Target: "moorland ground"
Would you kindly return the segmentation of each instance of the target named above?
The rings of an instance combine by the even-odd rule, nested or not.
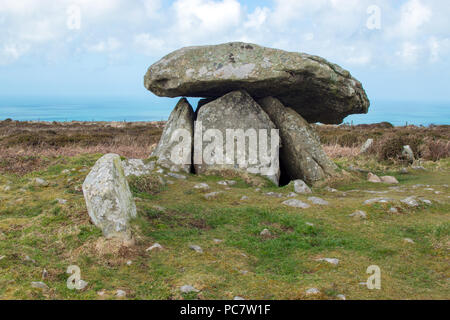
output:
[[[238,183],[228,187],[216,183],[224,178],[189,175],[187,180],[173,180],[173,184],[161,185],[151,176],[129,181],[138,207],[138,217],[133,223],[136,244],[131,247],[118,247],[104,240],[99,229],[90,223],[81,188],[89,169],[102,154],[113,152],[129,158],[147,158],[161,135],[164,123],[56,123],[18,122],[9,120],[0,122],[0,299],[116,299],[116,289],[124,290],[130,299],[231,299],[236,296],[252,299],[336,299],[340,293],[351,299],[450,299],[450,206],[448,185],[450,181],[449,126],[413,127],[393,127],[388,124],[353,126],[317,126],[324,148],[346,177],[313,189],[314,195],[328,201],[328,206],[312,205],[307,194],[295,197],[311,205],[310,209],[291,208],[281,204],[293,190],[292,184],[279,188],[269,184],[259,187],[250,179],[230,177]],[[68,265],[78,265],[88,286],[83,291],[69,290],[66,285]],[[367,281],[366,268],[375,264],[381,268],[381,290],[370,290],[360,283]],[[369,171],[379,175],[394,175],[401,183],[395,186],[369,183],[366,178]],[[401,158],[401,147],[406,144],[410,145],[421,160],[414,163],[415,169]],[[370,137],[376,141],[367,154],[358,155],[359,148]],[[178,288],[187,283],[200,291],[183,295]],[[420,205],[412,208],[400,200],[414,195]],[[367,219],[356,219],[348,216],[358,209],[367,212]],[[389,198],[387,203],[363,204],[367,200],[380,197]],[[31,288],[32,281],[42,281],[48,286],[46,290]],[[207,183],[211,190],[205,191],[192,188],[201,181]],[[205,200],[204,193],[222,191],[214,200]],[[317,260],[321,258],[338,258],[338,266]],[[165,248],[160,251],[145,251],[156,242]],[[319,288],[320,295],[306,295],[308,288]],[[189,245],[199,245],[203,250],[203,254],[190,250]],[[44,179],[49,185],[40,185],[33,182],[36,177]],[[259,235],[264,228],[270,230],[272,236],[264,237]],[[267,196],[269,192],[281,193],[282,198]],[[44,268],[48,275],[42,277]]]

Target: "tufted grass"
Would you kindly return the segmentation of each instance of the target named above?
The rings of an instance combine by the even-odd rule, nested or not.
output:
[[[267,197],[265,193],[271,191],[287,194],[292,191],[289,186],[278,188],[267,186],[260,191],[240,178],[233,178],[239,182],[228,190],[217,183],[222,177],[199,177],[191,175],[184,181],[168,178],[175,182],[146,197],[143,190],[134,189],[139,216],[132,222],[136,241],[135,246],[111,251],[98,229],[90,223],[80,187],[90,168],[101,154],[49,158],[49,165],[25,174],[5,173],[0,176],[0,256],[5,256],[0,262],[0,299],[114,299],[116,289],[126,290],[128,299],[231,299],[237,295],[250,299],[335,299],[337,294],[344,294],[349,299],[450,299],[449,276],[450,207],[448,187],[442,186],[450,181],[449,159],[425,163],[427,171],[414,171],[402,176],[395,165],[377,162],[367,158],[338,158],[337,163],[344,171],[350,164],[380,174],[393,174],[399,179],[402,192],[383,185],[366,183],[364,174],[354,174],[352,182],[337,182],[332,186],[340,191],[334,194],[322,188],[313,188],[315,195],[330,201],[330,207],[313,206],[309,209],[295,209],[282,205],[283,199]],[[391,214],[387,204],[363,205],[364,200],[377,197],[402,199],[414,194],[432,200],[433,204],[412,209],[398,203],[400,214]],[[78,265],[89,286],[83,291],[70,291],[66,286],[68,265]],[[370,290],[358,283],[367,281],[366,268],[371,265],[379,265],[382,273],[382,290]],[[31,281],[40,281],[44,267],[48,272],[48,278],[43,280],[51,289],[43,291],[31,288]],[[201,293],[181,295],[178,288],[186,284],[194,285]],[[368,220],[357,220],[347,217],[356,210],[365,210],[368,215]],[[34,186],[30,181],[38,176],[49,182],[49,187]],[[341,259],[338,266],[314,260],[324,257]],[[144,250],[156,242],[160,243],[166,250],[148,252]],[[321,295],[314,297],[304,295],[310,287],[320,288]],[[212,189],[206,191],[193,189],[194,184],[207,182]],[[206,200],[203,194],[214,191],[223,191],[216,199]],[[204,253],[200,255],[188,247],[192,244],[202,246]],[[258,234],[267,227],[273,236],[264,239]],[[414,188],[417,184],[429,185],[434,191],[425,190],[426,186]],[[384,192],[388,194],[368,194],[364,190]],[[404,242],[404,238],[414,239],[414,245]],[[67,200],[67,204],[59,204],[57,198]],[[301,200],[308,203],[307,196],[297,196]],[[106,291],[103,297],[96,293],[101,290]],[[249,196],[249,200],[241,201],[243,195]],[[218,245],[213,239],[224,240]],[[156,206],[165,207],[162,212]],[[8,184],[9,192],[3,189]]]

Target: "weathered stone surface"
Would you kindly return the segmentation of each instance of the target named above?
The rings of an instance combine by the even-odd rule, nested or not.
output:
[[[312,193],[312,191],[309,187],[303,180],[298,179],[293,181],[294,185],[294,189],[295,193],[300,194],[308,194]]]
[[[407,146],[403,146],[403,150],[402,153],[403,157],[405,157],[408,162],[412,163],[416,160],[415,159],[414,153],[412,149],[409,145],[405,145]]]
[[[329,205],[329,202],[318,197],[309,197],[308,200],[312,202],[315,205]]]
[[[368,181],[374,183],[381,183],[382,181],[377,175],[370,173],[368,175]]]
[[[300,208],[305,209],[310,208],[310,205],[303,202],[299,200],[295,199],[291,199],[283,202],[283,204],[288,206],[296,208]]]
[[[145,162],[141,159],[128,159],[123,161],[122,160],[123,169],[124,167],[124,172],[127,177],[132,175],[136,176],[140,176],[149,174],[154,170],[155,166],[155,162],[151,161],[152,162]]]
[[[347,115],[358,113],[367,113],[370,104],[366,94],[360,82],[351,76],[349,72],[323,58],[302,53],[297,53],[268,48],[252,44],[236,42],[210,46],[190,47],[180,49],[166,56],[150,67],[144,79],[144,84],[146,88],[159,96],[173,97],[180,96],[216,98],[235,90],[245,90],[255,98],[263,98],[269,96],[274,96],[303,116],[309,122],[320,122],[332,124],[340,124]]]
[[[195,144],[195,149],[200,151],[200,160],[194,154],[195,170],[197,174],[211,174],[218,173],[222,171],[236,170],[265,176],[278,186],[280,176],[279,159],[279,149],[275,148],[271,151],[272,129],[276,129],[269,117],[246,91],[235,91],[227,94],[222,97],[203,106],[200,110],[198,114],[197,122],[202,124],[201,133],[204,136],[210,130],[217,130],[219,137],[214,135],[208,140],[203,137],[202,141],[199,145]],[[254,139],[235,139],[235,135],[230,136],[226,135],[228,130],[233,130],[236,134],[239,129],[244,137],[244,133],[249,133],[250,130],[254,132],[257,141],[250,141]],[[268,152],[263,155],[268,157],[268,162],[262,161],[260,144],[265,141],[260,140],[260,130],[266,130],[267,134],[266,143]],[[250,163],[249,158],[252,153],[256,154],[255,163]],[[227,149],[227,140],[231,146],[233,142],[235,147],[231,149],[232,155]],[[212,164],[208,164],[204,158],[215,158]],[[222,150],[218,148],[210,149],[213,143],[219,145]],[[240,163],[239,159],[245,159],[244,163]],[[197,128],[196,133],[196,140],[199,133]],[[219,139],[223,140],[221,146]]]
[[[131,235],[129,228],[129,219],[136,217],[136,206],[123,170],[121,159],[117,154],[107,154],[98,160],[84,182],[82,187],[89,215],[93,223],[101,229],[105,237],[110,238],[115,237],[129,239]]]
[[[399,184],[399,182],[395,177],[391,176],[384,176],[380,178],[383,183],[392,184]]]
[[[308,123],[297,113],[292,109],[284,106],[278,99],[272,97],[268,97],[258,101],[261,106],[280,131],[280,134],[282,147],[280,151],[280,160],[287,176],[291,179],[301,179],[309,184],[313,184],[330,176],[336,175],[336,166],[327,156],[323,150],[318,135]]]
[[[361,148],[359,153],[362,154],[366,153],[370,148],[373,144],[374,140],[372,139],[368,139]]]
[[[153,157],[157,157],[157,164],[158,164],[172,171],[183,171],[187,173],[191,173],[192,161],[192,154],[194,130],[194,112],[191,106],[187,100],[183,98],[179,101],[169,117],[158,145],[151,155]],[[191,139],[187,141],[180,144],[180,136],[176,134],[178,129],[185,131],[188,136],[183,138]],[[173,162],[172,154],[175,155],[179,162]],[[187,150],[180,147],[185,144],[188,146]]]

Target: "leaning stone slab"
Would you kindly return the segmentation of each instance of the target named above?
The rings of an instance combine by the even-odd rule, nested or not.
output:
[[[192,161],[192,151],[194,131],[194,112],[191,106],[187,100],[183,98],[178,103],[172,112],[164,129],[158,145],[151,155],[153,157],[158,157],[157,164],[172,171],[183,171],[187,173],[191,173]],[[181,144],[179,139],[183,139]],[[184,132],[184,136],[180,134]]]
[[[278,138],[278,134],[273,136],[272,130],[277,129],[269,117],[246,91],[233,91],[220,98],[202,106],[198,114],[197,123],[200,127],[195,129],[196,139],[194,155],[195,170],[197,174],[218,174],[229,171],[238,171],[265,176],[278,186],[280,176],[279,157],[279,141],[272,147],[272,138]],[[263,142],[267,147],[267,152],[263,152],[261,146]],[[266,136],[261,138],[262,132],[266,132]],[[198,136],[204,137],[197,143]]]
[[[151,66],[144,78],[144,84],[146,88],[159,96],[172,97],[182,96],[212,98],[216,98],[235,90],[245,90],[256,99],[272,96],[279,98],[283,104],[289,106],[304,117],[309,122],[319,122],[331,124],[340,124],[347,115],[358,113],[367,113],[370,104],[366,94],[360,82],[351,76],[349,72],[323,58],[302,53],[288,52],[246,43],[237,42],[217,45],[182,48],[169,54]]]
[[[286,173],[292,180],[297,179],[301,179],[309,184],[313,184],[330,176],[336,175],[337,167],[326,155],[320,143],[320,138],[310,125],[297,113],[292,109],[284,106],[278,99],[272,97],[268,97],[258,101],[261,106],[278,128],[280,133],[282,147],[280,151],[280,156],[281,162],[286,171]]]
[[[372,139],[368,139],[363,145],[360,150],[359,153],[362,154],[366,153],[370,148],[373,144],[374,140]]]
[[[83,184],[83,191],[89,215],[93,223],[102,230],[105,238],[122,238],[128,240],[131,236],[131,232],[129,228],[129,219],[136,217],[136,206],[127,181],[125,175],[120,157],[115,154],[107,154],[98,160],[86,178]]]

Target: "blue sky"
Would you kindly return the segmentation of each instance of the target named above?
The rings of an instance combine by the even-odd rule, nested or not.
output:
[[[143,88],[142,79],[148,67],[167,53],[184,46],[220,43],[231,41],[245,41],[282,49],[320,55],[343,66],[362,82],[371,99],[430,101],[450,101],[450,0],[268,0],[264,1],[224,0],[178,0],[172,1],[150,0],[0,0],[0,95],[117,95],[148,96],[151,102],[157,98]]]

